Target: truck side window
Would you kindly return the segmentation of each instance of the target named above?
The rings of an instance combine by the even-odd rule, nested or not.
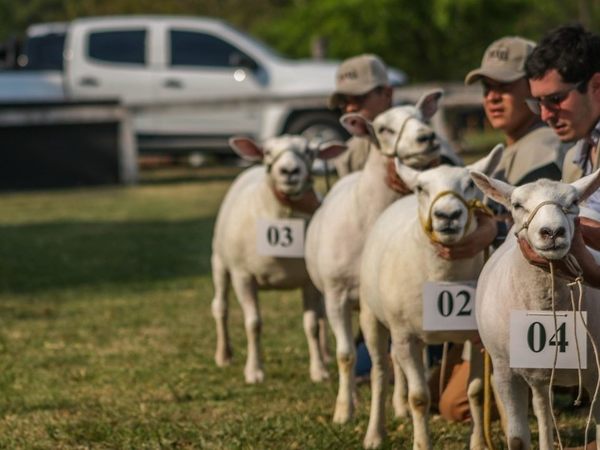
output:
[[[65,33],[48,33],[43,35],[30,37],[26,41],[24,53],[25,58],[18,61],[22,62],[23,68],[29,70],[63,70],[63,53],[65,37]]]
[[[99,60],[115,63],[119,63],[145,65],[146,61],[145,51],[146,47],[146,30],[142,29],[138,30],[100,31],[90,33],[88,43],[88,53],[90,57]]]
[[[246,67],[252,70],[256,70],[257,66],[256,62],[246,55],[246,54],[230,44],[214,36],[199,32],[179,30],[170,30],[170,66],[177,66],[229,67]]]

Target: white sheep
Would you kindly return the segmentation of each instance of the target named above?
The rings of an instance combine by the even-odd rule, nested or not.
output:
[[[507,441],[510,449],[529,449],[531,445],[528,423],[528,388],[532,390],[533,406],[538,423],[540,449],[553,449],[553,429],[548,389],[551,372],[549,368],[511,368],[510,355],[511,339],[518,339],[509,333],[511,316],[520,310],[552,311],[552,278],[549,273],[527,262],[520,250],[513,232],[509,237],[487,262],[479,279],[476,300],[476,316],[481,339],[493,362],[495,387],[506,411],[507,425]],[[474,172],[472,176],[477,185],[490,197],[511,211],[514,222],[513,231],[526,240],[537,254],[549,260],[558,260],[569,253],[574,227],[574,218],[579,212],[578,204],[599,187],[600,171],[574,182],[570,185],[546,180],[515,187]],[[596,343],[600,338],[600,291],[585,286],[582,310],[587,311],[588,326]],[[587,367],[582,373],[584,388],[593,396],[598,375],[593,351],[588,342]],[[555,278],[554,310],[572,310],[568,287],[563,279]],[[577,385],[579,371],[571,369],[556,369],[555,385]],[[540,340],[534,351],[542,350],[541,343],[557,351],[563,343],[572,355],[576,354],[575,341],[565,342],[558,332],[554,344]],[[596,440],[600,443],[600,406],[596,401],[593,413],[596,424]],[[528,343],[519,341],[514,342],[515,348],[526,348]],[[548,331],[548,339],[555,333],[553,324]]]
[[[359,271],[362,248],[368,232],[379,215],[394,201],[401,196],[386,183],[389,167],[395,156],[411,166],[423,168],[439,159],[439,144],[432,128],[427,124],[427,120],[436,112],[442,92],[438,90],[424,95],[417,104],[394,107],[377,116],[372,123],[357,114],[346,114],[341,120],[344,126],[353,134],[370,138],[373,146],[363,170],[342,178],[328,194],[309,225],[306,238],[306,258],[307,268],[313,282],[324,295],[327,317],[336,339],[336,355],[339,373],[339,387],[333,419],[337,423],[345,423],[353,416],[353,409],[355,350],[352,331],[351,310],[358,304]]]
[[[259,341],[261,328],[257,290],[302,288],[304,315],[304,328],[308,342],[310,358],[310,376],[313,381],[320,381],[328,377],[318,340],[319,330],[318,319],[324,316],[322,297],[309,279],[303,257],[286,257],[274,256],[258,251],[257,234],[261,221],[268,220],[297,218],[307,221],[320,202],[313,189],[310,169],[316,156],[326,159],[339,155],[347,147],[338,143],[326,143],[319,146],[311,145],[305,137],[285,135],[269,139],[260,147],[250,139],[239,137],[230,139],[230,146],[242,157],[251,161],[262,161],[263,165],[246,169],[233,183],[222,202],[216,221],[212,244],[212,271],[215,294],[212,304],[212,312],[216,322],[217,342],[215,360],[218,366],[229,364],[232,353],[227,327],[228,303],[228,290],[231,283],[243,311],[248,344],[248,351],[244,374],[247,383],[262,382],[264,377]],[[291,229],[274,227],[273,231],[281,234],[279,245],[285,246],[301,237],[292,233]]]
[[[423,286],[425,282],[470,282],[476,280],[483,265],[482,252],[472,258],[447,261],[438,255],[434,242],[452,245],[471,233],[478,226],[475,214],[477,190],[469,175],[469,167],[491,173],[500,160],[502,149],[501,145],[483,159],[468,167],[441,166],[420,172],[401,165],[397,166],[398,174],[416,194],[402,198],[390,206],[377,220],[367,238],[363,253],[360,278],[360,324],[372,359],[371,386],[372,397],[369,424],[363,444],[369,449],[380,446],[385,434],[385,399],[388,381],[387,370],[388,341],[391,335],[391,358],[404,372],[408,385],[408,399],[414,427],[413,449],[431,449],[427,420],[430,402],[430,397],[422,355],[425,345],[447,342],[462,343],[477,336],[475,330],[429,331],[423,329]],[[469,386],[469,402],[473,410],[474,429],[471,441],[471,448],[484,445],[477,386]],[[481,368],[476,355],[472,355],[472,368]],[[460,305],[462,312],[472,311],[472,299],[470,304]]]

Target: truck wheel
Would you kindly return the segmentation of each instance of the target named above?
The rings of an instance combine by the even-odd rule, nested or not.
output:
[[[323,141],[338,140],[342,142],[346,141],[349,135],[339,122],[337,118],[334,114],[325,112],[316,112],[302,115],[294,119],[284,132],[292,134],[299,134],[310,139],[318,138]]]
[[[338,119],[333,113],[321,112],[316,112],[312,113],[307,113],[298,117],[292,121],[285,131],[286,133],[302,135],[310,140],[317,139],[323,142],[335,140],[344,142],[348,139],[349,134],[341,125]],[[313,172],[320,175],[334,172],[335,170],[333,162],[316,159],[313,165]]]

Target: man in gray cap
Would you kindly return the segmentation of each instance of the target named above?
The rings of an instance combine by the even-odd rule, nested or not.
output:
[[[525,101],[530,96],[529,85],[525,70],[525,61],[537,44],[533,42],[514,35],[496,40],[486,49],[480,67],[469,72],[465,79],[465,84],[469,85],[479,81],[483,89],[483,105],[485,113],[492,127],[503,132],[506,146],[503,156],[494,176],[517,186],[542,178],[560,180],[565,148],[552,130],[548,127],[530,110]],[[469,361],[464,360],[455,367],[445,390],[441,393],[439,405],[441,415],[449,420],[458,421],[469,419],[468,399],[466,390]],[[510,215],[498,205],[497,213],[498,235],[499,240],[505,238]],[[444,248],[448,258],[452,259],[453,248]]]
[[[357,112],[370,121],[378,115],[391,107],[393,90],[389,83],[386,66],[380,58],[372,54],[364,54],[344,60],[336,72],[336,89],[329,99],[329,107],[333,109],[338,108],[344,113]],[[351,137],[348,142],[348,150],[335,160],[336,171],[340,177],[363,168],[366,162],[370,145],[368,139],[359,137]]]
[[[495,176],[517,186],[542,178],[560,180],[564,149],[556,135],[530,110],[525,101],[530,95],[529,86],[525,71],[525,61],[536,45],[533,41],[511,36],[502,38],[494,42],[487,48],[482,61],[481,67],[468,73],[465,79],[466,85],[480,81],[483,88],[483,104],[486,115],[492,127],[503,132],[507,145],[500,165]]]

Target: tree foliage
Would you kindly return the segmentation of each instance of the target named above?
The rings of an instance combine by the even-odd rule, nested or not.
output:
[[[491,41],[504,35],[517,34],[537,40],[549,29],[562,23],[579,20],[593,30],[600,22],[600,0],[580,0],[569,2],[562,0],[392,0],[259,0],[180,0],[168,2],[155,0],[0,0],[0,38],[21,34],[30,23],[49,21],[64,21],[83,16],[119,14],[171,14],[200,15],[220,17],[262,38],[281,52],[292,57],[309,57],[314,39],[323,39],[327,42],[328,57],[338,59],[365,52],[378,53],[388,64],[403,69],[413,81],[440,80],[461,80],[467,71],[479,63],[484,50]]]

